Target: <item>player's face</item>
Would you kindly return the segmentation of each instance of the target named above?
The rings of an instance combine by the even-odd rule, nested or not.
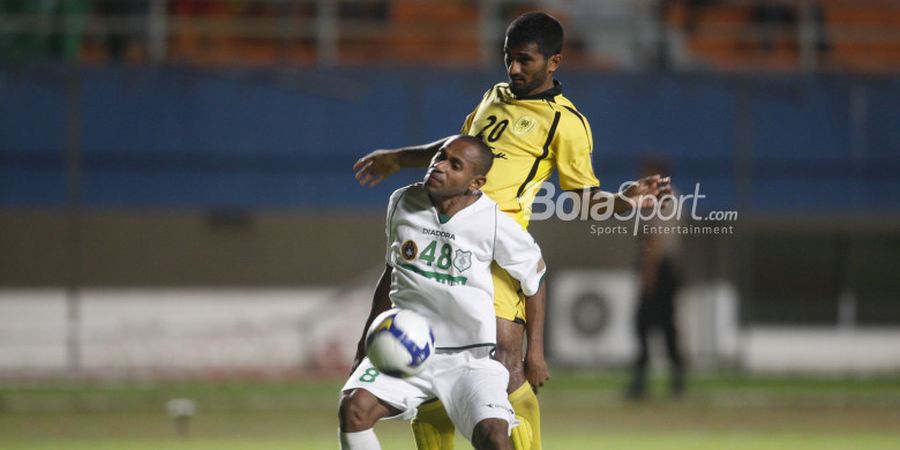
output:
[[[514,47],[504,46],[504,57],[511,91],[517,98],[536,94],[553,87],[552,74],[558,65],[559,55],[554,55],[549,58],[545,57],[539,50],[537,43],[532,42]]]
[[[466,143],[454,139],[444,144],[433,159],[424,179],[425,187],[430,194],[445,198],[464,194],[470,191],[476,178],[475,172],[475,165],[467,154],[476,150],[470,149]]]

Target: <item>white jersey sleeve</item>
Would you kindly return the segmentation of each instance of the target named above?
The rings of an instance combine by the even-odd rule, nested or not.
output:
[[[541,250],[531,235],[505,213],[495,208],[496,220],[496,227],[494,241],[494,260],[514,278],[520,282],[523,293],[527,296],[534,295],[538,291],[542,279],[546,271],[545,266],[541,263],[542,257]]]
[[[393,267],[391,252],[392,244],[395,237],[393,234],[393,217],[399,201],[406,192],[409,187],[404,187],[393,192],[389,199],[386,216],[385,225],[386,242],[385,263],[389,266]]]

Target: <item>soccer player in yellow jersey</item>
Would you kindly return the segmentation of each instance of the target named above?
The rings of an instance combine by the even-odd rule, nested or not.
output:
[[[562,93],[562,86],[553,76],[560,65],[564,31],[557,20],[545,13],[527,13],[514,20],[508,27],[504,46],[505,62],[509,81],[497,84],[486,92],[480,104],[466,118],[461,133],[480,137],[493,149],[494,162],[482,191],[494,200],[524,228],[528,226],[532,203],[543,182],[556,170],[563,189],[590,196],[591,205],[601,201],[621,212],[633,207],[633,199],[643,196],[662,196],[671,192],[669,180],[658,175],[643,178],[610,201],[612,194],[599,192],[599,182],[593,171],[591,160],[593,141],[589,123]],[[493,270],[498,337],[495,357],[510,371],[509,398],[521,424],[511,432],[515,450],[541,450],[540,417],[536,392],[549,377],[543,349],[544,303],[526,302],[517,284],[507,273],[495,266]],[[432,143],[390,150],[377,150],[361,158],[354,166],[357,178],[362,185],[374,186],[401,168],[426,166],[447,138]],[[440,404],[434,402],[420,406],[413,428],[418,450],[448,450],[453,448],[454,428]],[[523,355],[523,339],[527,342]]]

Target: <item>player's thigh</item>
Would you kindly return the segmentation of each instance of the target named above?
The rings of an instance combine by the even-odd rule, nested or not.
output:
[[[511,372],[521,369],[521,365],[524,353],[523,343],[525,334],[525,327],[521,323],[509,321],[498,317],[496,320],[497,344],[495,351],[494,357],[504,365]]]
[[[524,295],[521,291],[519,282],[513,278],[510,274],[494,262],[491,267],[494,291],[494,304],[497,317],[510,321],[524,323],[526,319],[525,306],[525,299]]]
[[[427,383],[419,377],[414,377],[403,379],[383,374],[374,367],[368,358],[365,358],[347,380],[341,390],[342,394],[354,390],[363,390],[367,391],[392,408],[391,414],[383,418],[396,418],[406,420],[410,420],[415,417],[419,405],[427,399],[434,396],[426,387]]]
[[[436,389],[451,419],[456,425],[461,434],[471,441],[476,424],[486,419],[502,419],[509,425],[508,432],[516,423],[515,414],[509,401],[506,390],[509,378],[507,370],[498,362],[486,357],[468,360],[461,369],[435,380]]]

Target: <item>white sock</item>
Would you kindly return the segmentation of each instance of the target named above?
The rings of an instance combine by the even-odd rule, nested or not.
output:
[[[363,431],[349,433],[339,432],[341,450],[381,450],[379,442],[375,434],[374,429],[371,428]]]

